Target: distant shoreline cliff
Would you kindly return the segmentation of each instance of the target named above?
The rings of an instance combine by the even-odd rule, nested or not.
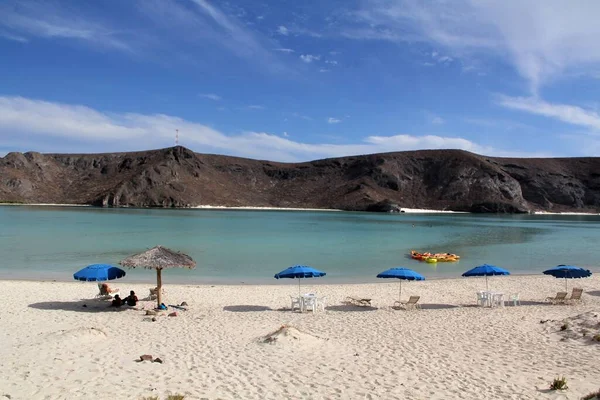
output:
[[[302,163],[281,163],[218,155],[198,154],[180,146],[170,148],[137,152],[96,154],[67,154],[11,153],[0,159],[0,202],[75,204],[84,204],[108,207],[191,207],[200,205],[332,209],[355,211],[397,211],[401,208],[424,208],[455,211],[516,213],[537,211],[560,212],[600,212],[600,158],[579,158],[525,159],[486,157],[459,150],[425,150],[333,158]]]

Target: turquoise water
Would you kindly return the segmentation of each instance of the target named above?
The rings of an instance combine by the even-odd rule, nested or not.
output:
[[[540,273],[543,269],[560,264],[573,264],[597,270],[600,263],[600,216],[428,214],[388,214],[325,212],[210,210],[106,209],[79,207],[50,207],[0,206],[0,279],[46,279],[69,280],[76,270],[93,263],[116,263],[125,257],[159,244],[179,250],[192,256],[199,263],[195,270],[168,270],[164,277],[171,282],[200,283],[277,283],[272,276],[292,264],[307,264],[327,272],[321,282],[375,282],[377,273],[390,267],[403,266],[419,271],[428,277],[458,276],[467,269],[485,263],[501,266],[515,273]],[[412,250],[457,253],[463,258],[457,263],[427,264],[410,259],[407,254]],[[128,270],[128,277],[133,280],[150,281],[156,278],[151,270]]]

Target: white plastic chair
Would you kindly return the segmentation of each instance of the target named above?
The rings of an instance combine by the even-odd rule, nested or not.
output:
[[[299,297],[295,297],[290,295],[291,303],[291,309],[293,312],[295,308],[298,308],[299,311],[302,311],[302,305],[301,298]]]
[[[502,293],[494,293],[492,300],[492,305],[494,306],[503,307],[505,306],[504,299],[504,294]]]
[[[303,297],[302,311],[313,310],[311,311],[315,312],[317,308],[317,301],[316,297],[310,296],[308,297]]]
[[[513,303],[513,306],[521,305],[519,293],[514,293],[512,294],[511,294],[508,301]]]
[[[325,311],[326,303],[326,296],[324,296],[317,299],[317,308],[321,310],[321,311]]]
[[[488,295],[486,292],[480,291],[481,292],[477,292],[477,304],[482,307],[484,307],[487,305],[488,301]]]

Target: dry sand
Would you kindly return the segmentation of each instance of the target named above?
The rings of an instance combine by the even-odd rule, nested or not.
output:
[[[178,317],[156,316],[155,322],[141,310],[112,310],[105,301],[85,300],[98,292],[95,283],[74,283],[2,281],[3,310],[0,314],[0,399],[119,399],[133,399],[179,393],[193,399],[575,399],[600,388],[599,345],[590,338],[600,331],[600,278],[569,281],[569,285],[585,288],[583,305],[543,305],[544,298],[564,288],[564,281],[545,276],[491,277],[490,286],[506,293],[520,292],[523,305],[488,310],[475,307],[475,292],[485,286],[482,277],[403,283],[403,300],[412,294],[420,294],[424,309],[415,312],[390,309],[397,296],[397,281],[384,280],[379,284],[315,285],[316,280],[306,280],[302,291],[328,297],[325,312],[303,314],[282,310],[289,306],[289,295],[297,294],[297,287],[291,279],[288,285],[240,286],[165,286],[167,304],[189,303],[189,311],[178,311]],[[374,308],[356,308],[340,304],[347,295],[372,298]],[[557,376],[566,376],[569,389],[563,392],[548,391],[549,383]],[[124,292],[133,289],[145,296],[149,285],[129,284],[126,280],[112,283]],[[164,363],[136,362],[143,353],[164,359]],[[566,331],[559,330],[564,320],[569,318]],[[154,303],[147,302],[141,306],[152,309]]]

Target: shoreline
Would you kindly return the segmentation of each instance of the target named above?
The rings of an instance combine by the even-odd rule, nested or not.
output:
[[[246,206],[228,206],[206,205],[199,205],[198,206],[171,208],[165,208],[168,209],[194,209],[217,210],[240,210],[273,211],[296,211],[319,212],[352,212],[338,209],[305,208],[283,207]],[[63,207],[96,207],[88,204],[69,204],[47,203],[0,203],[0,206],[18,206]],[[422,214],[433,213],[464,214],[469,212],[444,210],[409,208],[401,207],[401,213],[394,213],[392,214],[408,213]],[[98,207],[96,208],[117,209],[126,209],[130,208],[141,209],[165,209],[158,207]],[[380,213],[384,215],[389,213]]]
[[[229,206],[207,205],[199,205],[198,206],[171,208],[166,209],[187,209],[212,210],[233,210],[266,211],[293,211],[316,212],[353,212],[339,209],[304,208],[284,207],[246,206]],[[53,203],[0,203],[0,206],[24,206],[47,207],[91,207],[111,209],[126,209],[130,208],[135,209],[165,209],[158,207],[98,207],[87,204],[73,204],[67,203],[63,204]],[[399,213],[379,213],[382,214],[400,214],[404,213],[409,214],[473,214],[466,211],[439,210],[433,209],[409,208],[401,207]],[[586,212],[561,212],[539,211],[532,211],[528,215],[553,215],[576,216],[593,216],[600,215],[600,213]]]
[[[189,279],[181,279],[168,277],[163,280],[163,285],[187,287],[209,286],[214,287],[282,287],[297,286],[297,279],[272,280],[254,281],[240,281],[226,282],[222,280],[190,281]],[[398,279],[385,279],[373,277],[372,281],[359,280],[355,281],[327,281],[324,279],[306,279],[302,280],[302,285],[313,286],[330,286],[334,287],[345,286],[355,286],[374,285],[390,283],[398,283]],[[0,282],[29,283],[53,283],[66,284],[97,283],[94,281],[79,281],[72,279],[57,279],[49,278],[45,279],[33,278],[30,279],[21,277],[13,279],[4,277],[0,277]],[[458,275],[456,276],[426,276],[425,281],[446,282],[460,282],[475,279],[484,279],[484,277],[463,277]],[[153,284],[155,281],[155,276],[149,275],[147,279],[133,279],[123,278],[116,280],[109,281],[108,283],[140,285]],[[511,273],[508,277],[515,278],[530,278],[541,277],[557,279],[544,274],[540,271],[539,273]],[[600,273],[598,270],[591,267],[583,267],[591,270],[593,274]],[[505,277],[491,277],[488,279],[505,279]]]
[[[572,215],[574,216],[578,215],[589,216],[600,215],[600,213],[596,213],[570,212],[555,212],[539,211],[535,211],[531,214],[536,215]]]

